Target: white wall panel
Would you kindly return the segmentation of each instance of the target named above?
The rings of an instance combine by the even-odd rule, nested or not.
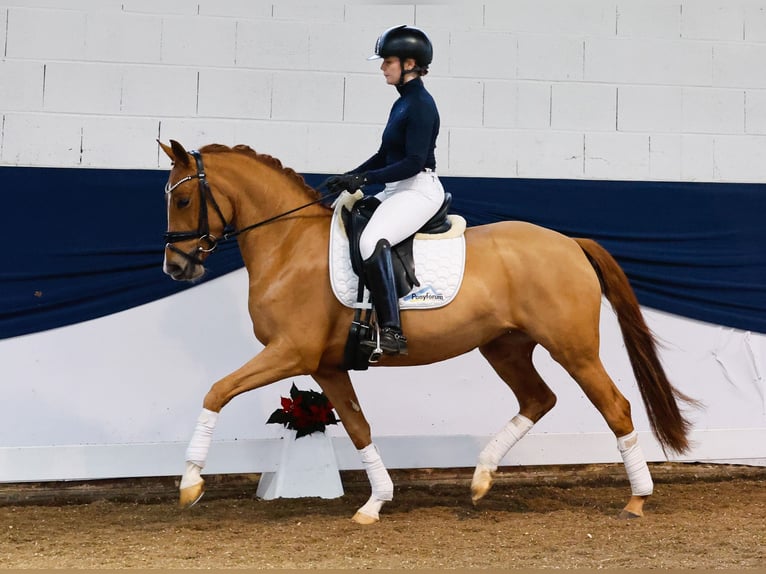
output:
[[[307,155],[305,161],[300,166],[301,171],[319,173],[344,173],[356,167],[368,159],[379,149],[382,132],[382,127],[375,125],[347,125],[341,129],[330,123],[310,125],[305,141]],[[441,151],[437,146],[437,169],[441,169]]]
[[[746,3],[744,9],[744,40],[748,42],[762,42],[766,41],[766,6],[761,2],[753,2],[751,3]]]
[[[344,91],[344,102],[343,117],[344,123],[372,123],[379,127],[381,132],[387,120],[391,108],[397,96],[396,92],[388,87],[382,75],[349,75],[345,78]]]
[[[450,128],[446,134],[440,136],[441,141],[447,135],[447,146],[448,151],[447,164],[449,173],[455,175],[468,175],[477,173],[484,177],[494,177],[513,176],[517,175],[517,167],[518,147],[516,142],[520,134],[511,130],[468,128]],[[442,172],[441,163],[437,169]],[[438,157],[444,157],[442,152]]]
[[[159,2],[156,0],[124,0],[122,3],[122,9],[127,12],[155,13],[158,14],[189,15],[196,14],[198,10],[197,2],[190,2],[187,0],[163,0]]]
[[[271,155],[279,159],[286,166],[300,172],[322,171],[311,167],[313,159],[314,167],[320,160],[320,156],[316,154],[310,155],[308,145],[308,135],[313,126],[302,123],[250,120],[236,120],[228,123],[233,129],[232,141],[249,145],[259,152]],[[336,129],[331,141],[323,144],[329,148],[332,141],[341,140],[343,131]]]
[[[681,155],[681,179],[684,181],[715,181],[716,177],[715,170],[715,142],[714,137],[702,135],[685,134],[680,137]]]
[[[663,0],[642,0],[638,3],[634,0],[618,0],[617,5],[617,36],[622,37],[677,39],[681,36],[681,1]]]
[[[714,159],[715,177],[731,181],[756,181],[761,182],[766,181],[766,164],[763,160],[766,155],[766,139],[758,136],[745,136],[737,138],[732,136],[716,136],[714,140]]]
[[[746,100],[745,113],[745,129],[746,133],[753,134],[766,135],[766,90],[747,90],[745,96]]]
[[[618,91],[617,126],[619,131],[662,132],[681,132],[683,127],[683,88],[674,86],[619,86]]]
[[[156,141],[159,135],[159,121],[151,118],[112,117],[106,118],[92,116],[84,119],[82,123],[82,146],[81,165],[87,167],[95,167],[103,165],[107,162],[115,168],[128,168],[138,160],[145,165],[151,164],[157,158]],[[126,148],[142,150],[140,156],[124,153]]]
[[[232,146],[238,143],[235,136],[237,124],[240,120],[220,119],[176,118],[163,118],[160,122],[159,138],[165,143],[172,139],[179,141],[187,149],[193,149],[201,147],[207,144],[216,143]],[[169,164],[163,161],[158,165],[168,169]],[[161,154],[160,159],[166,159],[165,153]],[[155,141],[152,146],[157,146]]]
[[[321,122],[340,122],[343,117],[343,91],[344,83],[342,74],[322,73],[292,73],[284,72],[274,76],[272,111],[271,117],[277,120],[291,120]]]
[[[424,29],[429,30],[442,28],[450,30],[458,30],[470,28],[478,28],[483,27],[485,7],[483,2],[449,2],[442,3],[430,2],[415,5],[415,25]]]
[[[644,135],[613,133],[590,133],[585,136],[585,164],[584,174],[586,178],[603,179],[631,179],[643,180],[648,179],[650,174],[649,163],[649,137]]]
[[[428,88],[437,103],[441,122],[446,122],[448,126],[463,127],[480,127],[483,122],[483,93],[484,87],[483,82],[478,80],[455,78],[435,78],[426,80]]]
[[[188,117],[197,114],[198,92],[198,71],[194,68],[159,66],[126,66],[121,69],[122,73],[120,112],[124,114],[147,117]]]
[[[559,37],[548,35],[520,35],[518,39],[518,79],[533,79],[559,81],[582,80],[583,76],[584,41],[580,38],[564,36]]]
[[[304,22],[261,20],[240,20],[237,27],[236,42],[236,62],[238,67],[262,69],[278,69],[282,70],[307,69],[309,62],[309,35],[310,25]]]
[[[90,61],[106,61],[148,64],[161,63],[162,18],[160,15],[127,13],[118,11],[94,11],[87,13],[85,44],[85,58]]]
[[[272,0],[227,0],[223,2],[220,0],[198,0],[197,3],[199,8],[198,13],[202,16],[216,16],[238,18],[269,18],[273,15],[274,4]]]
[[[345,22],[353,26],[364,26],[373,25],[382,31],[390,27],[406,23],[410,23],[414,22],[415,12],[415,8],[414,4],[406,4],[402,2],[378,3],[362,1],[360,2],[349,2],[345,3]]]
[[[573,3],[562,0],[527,0],[382,5],[356,1],[318,5],[307,1],[253,2],[171,1],[159,4],[146,0],[60,3],[46,0],[5,1],[0,34],[8,34],[0,101],[4,112],[23,111],[74,115],[83,125],[89,115],[147,117],[161,121],[178,118],[191,125],[182,133],[214,135],[217,142],[234,136],[236,129],[216,119],[278,121],[274,129],[260,131],[277,135],[271,146],[259,138],[263,151],[284,149],[283,127],[306,134],[317,124],[331,122],[340,136],[351,123],[383,126],[396,92],[382,80],[378,61],[367,61],[378,35],[389,26],[404,22],[424,25],[435,42],[435,59],[426,83],[437,98],[442,120],[441,174],[459,166],[461,175],[517,175],[519,171],[544,175],[551,169],[571,177],[588,177],[583,169],[572,169],[577,159],[559,160],[562,130],[573,132],[573,140],[598,132],[634,132],[647,135],[763,135],[762,91],[765,87],[766,2],[756,0],[721,2],[595,0]],[[450,151],[449,129],[469,127],[512,130],[518,140],[530,129],[540,157],[504,157],[493,167],[484,159],[473,166],[459,158],[463,151]],[[655,146],[653,174],[675,174],[697,180],[733,172],[704,165],[709,156],[706,147],[672,144]],[[338,154],[328,145],[314,150],[320,156],[307,159],[305,146],[292,153],[303,165],[334,165]],[[146,149],[127,148],[120,161],[133,157],[132,167],[145,168]],[[80,157],[64,150],[56,165],[80,165]],[[39,104],[40,66],[46,71],[44,104]],[[647,173],[643,166],[618,174]],[[666,163],[674,156],[681,162],[675,169]]]
[[[509,29],[519,32],[541,33],[555,35],[592,35],[609,36],[615,33],[616,8],[614,0],[583,0],[576,2],[565,0],[517,0],[510,2],[494,1],[485,3],[485,22],[487,27]]]
[[[551,93],[551,84],[542,82],[506,81],[485,81],[484,86],[484,112],[483,117],[484,125],[505,128],[527,128],[538,129],[550,127],[551,113],[550,99]]]
[[[6,111],[38,111],[43,107],[44,64],[38,62],[32,62],[8,60],[0,60],[0,110]]]
[[[287,2],[274,2],[272,6],[274,19],[283,19],[317,22],[343,22],[345,15],[345,5],[341,2],[333,1],[317,2],[314,0],[291,0]]]
[[[655,180],[676,181],[681,178],[681,155],[682,151],[681,140],[682,136],[675,134],[654,134],[649,137],[649,178]]]
[[[196,85],[188,92],[192,96],[196,96],[198,100],[196,112],[203,117],[217,117],[267,119],[271,116],[273,84],[273,72],[269,71],[222,69],[206,68],[199,71],[199,88],[197,93]]]
[[[85,43],[87,14],[83,11],[65,10],[44,10],[20,8],[9,8],[7,18],[7,34],[5,48],[5,56],[10,58],[68,60],[84,60],[86,55]]]
[[[450,56],[449,71],[451,76],[462,77],[504,78],[509,79],[515,78],[517,73],[517,37],[507,32],[483,31],[458,31],[451,32],[450,39]]]
[[[766,67],[762,66],[766,58],[766,45],[760,44],[724,43],[713,46],[713,85],[717,86],[730,87],[766,88]]]
[[[367,58],[374,53],[375,40],[379,31],[372,25],[365,27],[347,27],[337,24],[339,23],[313,22],[309,28],[309,35],[308,64],[311,70],[324,71],[330,71],[348,74],[371,74],[383,79],[379,72],[380,60],[368,61]]]
[[[44,100],[43,109],[48,112],[91,114],[119,114],[121,106],[122,67],[108,64],[71,62],[54,62],[46,65]]]
[[[63,115],[51,115],[27,113],[9,113],[4,115],[3,132],[3,143],[1,149],[3,163],[11,165],[66,167],[79,165],[81,160],[82,128],[82,119],[75,116]]]
[[[561,83],[553,85],[551,96],[551,128],[561,130],[604,131],[615,131],[616,121],[617,88],[609,85]]]
[[[743,90],[728,90],[685,87],[683,91],[683,123],[684,133],[743,134],[745,126],[745,95]]]
[[[696,41],[669,41],[645,39],[612,39],[592,38],[585,41],[585,70],[584,77],[585,81],[631,84],[706,85],[710,85],[713,73],[711,53],[713,49],[709,43]]]
[[[3,47],[3,56],[7,55],[7,22],[8,10],[3,3],[0,7],[0,43]]]
[[[514,133],[515,151],[517,162],[517,177],[575,179],[583,177],[583,135],[575,132],[553,131],[523,131]]]
[[[231,66],[235,65],[236,42],[237,38],[235,21],[231,19],[210,18],[197,16],[185,17],[175,17],[169,16],[162,19],[162,35],[161,58],[163,63],[186,65],[192,64],[196,66]]]
[[[731,41],[743,39],[744,27],[744,8],[742,4],[733,4],[724,0],[696,0],[695,2],[684,2],[681,26],[681,33],[684,38]]]

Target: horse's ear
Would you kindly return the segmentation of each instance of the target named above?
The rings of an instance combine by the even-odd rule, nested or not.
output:
[[[158,140],[157,140],[160,146],[170,159],[175,162],[185,166],[189,165],[189,157],[187,152],[180,143],[174,140],[170,140],[170,146],[167,145]]]

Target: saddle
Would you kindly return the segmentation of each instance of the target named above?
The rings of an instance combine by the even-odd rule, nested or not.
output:
[[[374,196],[366,196],[353,204],[350,210],[344,207],[341,213],[349,241],[349,252],[352,268],[359,278],[364,278],[363,262],[359,247],[359,240],[361,235],[373,214],[381,202]],[[398,298],[403,297],[412,290],[413,286],[421,286],[416,276],[413,252],[413,245],[415,234],[405,240],[392,247],[394,273],[396,289]],[[452,225],[448,217],[452,196],[450,192],[445,192],[444,202],[435,215],[424,224],[416,233],[421,234],[440,234],[449,231]]]
[[[392,259],[397,297],[401,298],[408,294],[414,286],[420,286],[415,271],[413,251],[415,234],[440,234],[449,231],[453,225],[448,217],[452,196],[446,192],[444,202],[435,215],[430,219],[414,234],[392,248]],[[358,294],[358,302],[361,304],[364,292],[364,279],[363,260],[360,252],[359,241],[361,235],[373,214],[382,202],[373,196],[366,196],[353,204],[352,208],[342,207],[341,215],[348,238],[351,266],[359,279]],[[371,308],[362,318],[362,309],[360,304],[356,309],[345,346],[342,369],[366,370],[370,364],[378,361],[380,355],[361,345],[362,341],[369,340],[374,336],[370,322]]]

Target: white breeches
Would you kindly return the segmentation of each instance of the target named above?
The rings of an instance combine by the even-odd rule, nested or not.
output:
[[[439,210],[444,200],[444,190],[436,172],[421,172],[405,180],[390,183],[376,196],[382,203],[374,213],[360,238],[360,252],[363,259],[368,259],[372,254],[379,240],[386,239],[393,246],[415,233]]]

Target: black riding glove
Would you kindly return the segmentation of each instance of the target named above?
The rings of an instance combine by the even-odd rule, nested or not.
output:
[[[357,173],[355,174],[346,174],[330,177],[327,181],[327,189],[333,193],[338,193],[344,191],[344,190],[353,193],[365,185],[366,181],[366,173]]]

